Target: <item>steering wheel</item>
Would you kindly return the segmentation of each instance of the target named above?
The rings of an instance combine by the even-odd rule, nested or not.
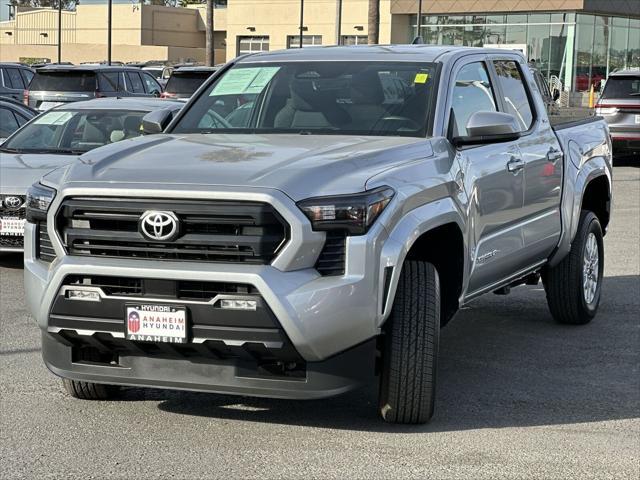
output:
[[[399,124],[398,129],[402,126],[405,126],[413,130],[418,130],[422,127],[416,122],[409,117],[399,116],[387,116],[380,119],[380,121],[385,122],[393,122]]]
[[[216,128],[233,128],[231,124],[223,117],[214,111],[210,110],[204,115],[203,120],[208,117],[211,127]]]

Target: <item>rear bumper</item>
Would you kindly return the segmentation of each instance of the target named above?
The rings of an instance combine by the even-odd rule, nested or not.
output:
[[[125,386],[150,387],[275,398],[298,399],[315,399],[329,397],[341,394],[365,384],[373,378],[374,370],[375,341],[369,341],[324,361],[308,363],[298,376],[288,378],[267,374],[239,359],[198,361],[192,359],[173,356],[154,357],[133,355],[121,355],[117,357],[117,363],[109,364],[74,362],[72,346],[63,344],[51,334],[42,332],[42,349],[44,362],[51,372],[61,377],[75,380]]]
[[[640,132],[632,132],[612,131],[611,133],[612,145],[615,152],[626,152],[630,153],[635,152],[640,153]]]

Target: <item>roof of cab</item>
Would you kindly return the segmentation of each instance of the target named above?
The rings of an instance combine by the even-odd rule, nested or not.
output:
[[[436,62],[444,55],[450,53],[475,53],[514,54],[522,57],[521,53],[515,50],[468,47],[413,44],[411,45],[369,45],[310,47],[309,48],[280,50],[246,55],[237,60],[241,63],[291,61],[377,61],[383,60],[419,62]]]
[[[103,98],[62,104],[53,109],[58,110],[124,110],[152,111],[163,109],[170,109],[174,110],[182,108],[185,104],[183,102],[166,99],[143,97],[116,98]]]

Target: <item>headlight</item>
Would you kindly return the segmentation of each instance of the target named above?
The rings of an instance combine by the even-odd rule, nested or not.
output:
[[[394,190],[389,187],[382,187],[354,195],[318,197],[301,201],[296,204],[304,212],[311,222],[313,229],[317,231],[340,230],[345,230],[352,235],[360,235],[365,234],[376,219],[386,207],[394,195]]]
[[[46,220],[47,212],[56,194],[56,191],[39,183],[36,183],[29,188],[27,192],[25,206],[26,204],[26,218],[27,222],[34,223],[39,220]]]

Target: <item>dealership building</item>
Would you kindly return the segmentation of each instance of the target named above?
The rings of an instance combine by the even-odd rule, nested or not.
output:
[[[577,93],[587,91],[615,70],[625,68],[640,68],[640,0],[422,0],[422,16],[418,23],[419,0],[380,0],[379,43],[408,43],[420,33],[426,43],[519,49],[548,79],[561,83],[563,90]],[[205,39],[205,5],[192,5],[188,8],[172,8],[126,2],[114,4],[113,59],[124,61],[159,59],[174,61],[203,60]],[[287,48],[297,48],[300,44],[300,0],[216,0],[214,20],[216,62],[222,62],[241,54]],[[342,44],[361,44],[367,42],[368,0],[304,0],[302,47]],[[16,61],[30,57],[56,59],[57,31],[57,14],[54,10],[20,8],[10,21],[0,22],[0,61]],[[74,12],[63,12],[63,61],[79,62],[105,59],[106,51],[106,5],[80,4]]]

